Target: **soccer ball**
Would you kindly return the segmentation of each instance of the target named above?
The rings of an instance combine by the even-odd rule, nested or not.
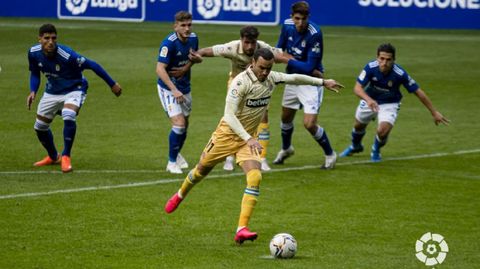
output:
[[[275,235],[270,242],[270,251],[272,256],[276,258],[291,258],[296,254],[297,250],[297,243],[294,237],[291,235],[287,233],[281,233],[276,235]]]

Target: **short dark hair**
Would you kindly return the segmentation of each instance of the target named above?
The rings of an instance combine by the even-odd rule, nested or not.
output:
[[[291,7],[291,15],[298,13],[303,15],[305,16],[309,16],[310,13],[309,8],[309,4],[305,1],[298,1],[300,2],[295,2]]]
[[[179,21],[192,20],[192,14],[186,11],[182,10],[183,11],[178,11],[175,15],[175,21]]]
[[[260,56],[261,57],[266,60],[269,61],[273,59],[274,57],[274,55],[270,49],[266,48],[260,48],[255,51],[253,57],[256,62]]]
[[[54,25],[52,24],[43,24],[39,29],[39,36],[41,36],[46,33],[53,33],[57,34],[57,31]]]
[[[259,35],[259,32],[257,28],[253,26],[249,25],[248,25],[241,28],[240,33],[241,38],[245,38],[250,40],[257,39]]]
[[[377,56],[382,52],[391,53],[394,60],[395,58],[395,54],[396,50],[394,46],[392,44],[388,43],[384,43],[380,45],[379,46],[377,49]]]

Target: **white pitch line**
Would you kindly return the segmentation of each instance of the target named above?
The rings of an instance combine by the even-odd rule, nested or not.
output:
[[[179,179],[174,179],[164,179],[142,182],[121,184],[117,185],[97,186],[86,187],[70,189],[65,189],[42,192],[22,193],[17,194],[1,195],[0,200],[30,197],[46,196],[50,195],[81,192],[117,189],[157,185],[183,181],[183,178]],[[480,149],[473,149],[471,150],[463,150],[450,153],[441,153],[427,154],[398,157],[385,158],[382,162],[393,161],[410,160],[419,159],[440,157],[456,155],[462,155],[475,153],[479,153]],[[321,165],[308,165],[299,167],[279,168],[273,169],[267,173],[272,173],[281,172],[302,170],[317,169],[321,167]],[[208,179],[221,178],[229,178],[243,175],[243,173],[231,173],[225,174],[208,175]],[[343,162],[335,164],[338,166],[342,166],[362,164],[371,164],[371,160],[365,160],[361,161]],[[117,169],[117,173],[123,173],[125,172]],[[112,172],[116,170],[104,170]],[[154,172],[159,170],[150,170]],[[146,170],[138,170],[142,172]]]

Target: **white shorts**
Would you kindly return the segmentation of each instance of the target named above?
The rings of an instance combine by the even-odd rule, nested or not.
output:
[[[282,103],[282,106],[285,107],[297,110],[303,107],[304,113],[309,114],[318,114],[322,103],[323,97],[323,87],[319,86],[303,85],[293,85],[287,84],[284,91]]]
[[[58,112],[64,107],[64,104],[72,104],[80,108],[84,103],[86,98],[86,94],[81,91],[75,91],[62,95],[55,95],[47,93],[44,93],[39,103],[37,110],[37,114],[41,116],[45,117],[49,119],[53,119]]]
[[[360,123],[367,124],[371,121],[378,117],[378,123],[384,122],[388,122],[393,126],[395,122],[399,112],[400,108],[400,103],[391,103],[383,104],[379,105],[379,109],[378,113],[373,112],[368,106],[366,101],[361,100],[357,108],[355,117]]]
[[[178,115],[184,113],[182,114],[186,117],[190,115],[192,103],[192,98],[190,93],[183,95],[185,101],[181,104],[178,104],[172,92],[168,90],[163,88],[157,84],[158,94],[161,102],[164,109],[167,113],[170,118]]]

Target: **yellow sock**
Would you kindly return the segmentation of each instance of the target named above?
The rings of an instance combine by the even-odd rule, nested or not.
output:
[[[205,176],[201,175],[198,171],[196,167],[190,171],[182,184],[182,185],[178,192],[179,196],[183,199],[194,186],[194,185],[202,180]]]
[[[260,157],[262,158],[266,158],[267,154],[267,148],[269,144],[270,135],[269,128],[269,123],[262,123],[264,122],[260,123],[257,130],[258,136],[258,141],[261,145],[263,149]]]
[[[261,172],[257,169],[252,169],[247,174],[247,186],[244,193],[241,206],[241,210],[238,225],[240,227],[244,227],[248,226],[249,221],[254,209],[258,199],[259,193],[259,185],[262,178]]]

